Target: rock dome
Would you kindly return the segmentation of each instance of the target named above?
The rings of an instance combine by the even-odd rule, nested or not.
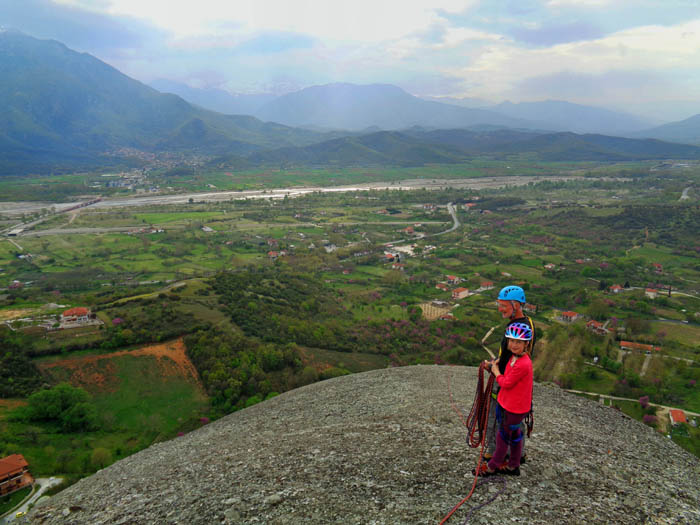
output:
[[[465,444],[466,431],[449,400],[448,381],[456,404],[468,412],[476,389],[476,367],[413,366],[379,370],[332,379],[297,389],[221,419],[187,435],[149,447],[81,481],[38,505],[26,518],[32,523],[51,524],[307,524],[409,524],[438,523],[470,490],[478,452]],[[654,430],[613,409],[567,393],[555,387],[534,384],[535,428],[526,445],[529,457],[520,477],[499,477],[480,480],[473,497],[457,511],[448,523],[462,524],[470,509],[487,503],[471,515],[470,523],[588,524],[700,523],[700,461]]]

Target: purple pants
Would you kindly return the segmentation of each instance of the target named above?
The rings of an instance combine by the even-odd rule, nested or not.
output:
[[[502,413],[500,425],[496,437],[496,448],[492,457],[488,464],[489,470],[494,470],[502,465],[509,447],[510,447],[510,455],[508,463],[508,467],[512,469],[519,467],[523,444],[523,435],[520,423],[526,417],[527,413],[521,414],[517,414],[511,413],[501,408]]]

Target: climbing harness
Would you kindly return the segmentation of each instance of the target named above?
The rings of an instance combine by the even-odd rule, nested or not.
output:
[[[469,494],[456,505],[451,510],[440,522],[440,525],[444,525],[450,518],[472,495],[476,487],[483,459],[488,421],[488,417],[491,401],[491,395],[495,378],[492,374],[484,387],[484,372],[488,367],[482,362],[479,367],[477,386],[473,404],[469,414],[465,420],[461,412],[456,407],[453,398],[448,374],[448,387],[451,405],[456,412],[467,429],[467,442],[471,448],[481,447],[479,459],[474,480]],[[474,511],[489,503],[501,492],[479,507],[471,510],[467,518],[468,519]]]

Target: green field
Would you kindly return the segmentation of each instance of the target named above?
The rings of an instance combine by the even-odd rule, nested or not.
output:
[[[100,430],[78,433],[62,433],[51,423],[27,423],[12,420],[6,410],[4,420],[0,420],[0,441],[4,441],[6,452],[20,451],[30,464],[34,475],[53,475],[57,473],[76,475],[92,472],[96,467],[92,458],[95,449],[106,448],[112,461],[128,455],[156,441],[174,437],[178,431],[188,431],[200,425],[199,419],[209,413],[209,403],[200,386],[159,362],[153,355],[122,355],[111,358],[103,356],[98,361],[95,352],[86,351],[72,354],[69,359],[82,358],[80,366],[61,357],[39,360],[43,364],[58,363],[57,367],[48,368],[50,377],[55,381],[69,381],[90,391],[100,419]],[[169,359],[163,358],[166,365]]]

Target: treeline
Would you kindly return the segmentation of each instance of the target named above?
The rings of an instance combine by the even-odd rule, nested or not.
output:
[[[297,347],[293,344],[281,345],[260,342],[237,331],[225,331],[218,329],[200,330],[184,338],[188,356],[198,370],[215,411],[225,414],[251,405],[285,391],[314,382],[321,378],[314,368],[303,366]]]
[[[410,355],[409,363],[421,358],[447,359],[441,354],[459,347],[463,352],[451,353],[451,359],[469,365],[473,359],[466,354],[479,347],[474,335],[480,327],[479,320],[450,321],[442,323],[431,323],[423,319],[419,308],[405,305],[410,311],[407,320],[382,319],[356,320],[337,292],[310,275],[295,273],[287,268],[268,267],[218,275],[211,283],[219,297],[224,309],[247,336],[257,337],[264,341],[282,344],[293,343],[304,346],[347,352],[366,352],[397,356],[398,360],[405,361],[399,356]],[[377,291],[355,299],[363,304],[381,301],[381,293]]]
[[[28,337],[19,332],[14,332],[5,326],[0,326],[0,398],[25,397],[39,388],[43,382],[39,369],[29,360],[26,350],[30,343]]]
[[[208,327],[207,323],[194,317],[190,313],[183,311],[176,306],[180,299],[179,294],[171,292],[153,297],[132,300],[123,306],[106,309],[112,319],[105,327],[105,337],[100,347],[109,350],[132,344],[149,343],[166,341],[194,331]]]
[[[67,383],[61,383],[54,387],[38,391],[29,396],[26,406],[18,407],[12,414],[12,419],[23,421],[51,423],[57,425],[63,433],[67,433],[91,431],[99,428],[97,410],[89,394],[83,389],[73,387]]]
[[[320,347],[343,351],[352,351],[353,347],[344,335],[345,330],[341,322],[351,320],[351,315],[342,307],[335,292],[322,286],[320,282],[311,275],[293,272],[284,268],[261,267],[240,272],[219,274],[212,282],[212,286],[234,323],[240,327],[246,335],[257,337],[264,341],[284,343],[291,342],[307,346]]]

